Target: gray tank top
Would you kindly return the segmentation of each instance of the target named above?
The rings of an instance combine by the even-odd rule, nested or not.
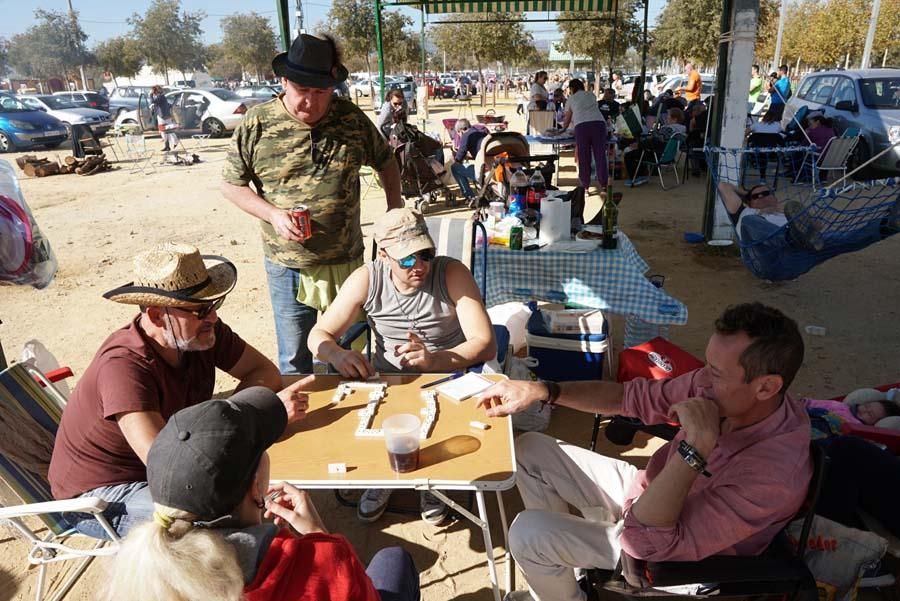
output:
[[[465,342],[465,336],[457,319],[456,308],[449,295],[446,284],[446,270],[449,263],[458,261],[449,257],[437,256],[432,262],[428,278],[421,288],[410,294],[401,294],[391,280],[389,263],[377,260],[367,264],[369,279],[368,295],[363,308],[366,312],[369,325],[373,333],[373,365],[380,372],[394,372],[405,371],[400,365],[400,358],[394,355],[394,348],[407,342],[407,332],[412,331],[422,339],[429,351],[447,350]]]

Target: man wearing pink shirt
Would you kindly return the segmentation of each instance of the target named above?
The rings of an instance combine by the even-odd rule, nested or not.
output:
[[[645,470],[541,434],[527,433],[517,438],[518,487],[526,509],[516,517],[510,530],[510,549],[524,572],[532,593],[520,591],[507,596],[509,600],[578,601],[588,598],[573,576],[573,568],[614,569],[622,550],[636,558],[654,561],[696,561],[715,554],[756,555],[765,550],[777,532],[794,516],[804,499],[812,472],[809,454],[810,427],[805,408],[785,393],[803,361],[804,346],[796,323],[777,310],[755,302],[731,307],[717,320],[706,350],[707,366],[668,381],[638,379],[622,384],[602,381],[565,383],[506,381],[489,388],[478,400],[490,416],[510,415],[538,402],[595,413],[636,417],[649,424],[678,421],[682,430],[652,456]],[[580,517],[569,512],[569,506],[579,509]]]

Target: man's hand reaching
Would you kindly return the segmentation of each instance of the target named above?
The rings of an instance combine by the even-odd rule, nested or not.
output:
[[[308,393],[302,392],[315,381],[315,375],[310,375],[297,381],[281,390],[277,394],[286,408],[288,419],[288,424],[305,418],[309,403]]]

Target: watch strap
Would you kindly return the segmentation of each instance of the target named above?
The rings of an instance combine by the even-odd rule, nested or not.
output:
[[[547,398],[541,401],[542,405],[541,410],[546,406],[555,407],[561,391],[559,384],[555,382],[547,380],[541,380],[547,389]]]
[[[707,461],[706,461],[695,448],[684,440],[679,443],[678,452],[682,459],[693,469],[706,477],[710,477],[711,473],[706,470]]]

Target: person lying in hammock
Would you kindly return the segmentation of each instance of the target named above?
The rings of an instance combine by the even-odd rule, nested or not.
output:
[[[771,240],[768,244],[788,246],[811,251],[821,251],[824,247],[824,240],[817,226],[808,220],[798,220],[794,217],[801,212],[803,206],[799,201],[793,200],[782,204],[774,194],[768,185],[761,183],[754,186],[748,191],[744,191],[727,182],[720,182],[718,189],[736,233],[743,247],[765,240]],[[790,226],[786,228],[783,236],[772,236],[785,226],[792,222]]]

